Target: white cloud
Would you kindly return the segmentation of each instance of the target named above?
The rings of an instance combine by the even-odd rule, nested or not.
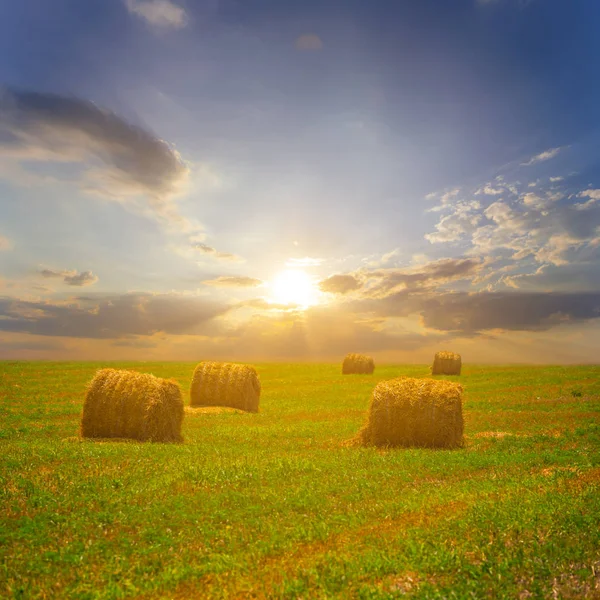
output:
[[[569,261],[564,257],[568,251],[581,245],[581,241],[575,239],[564,233],[551,236],[546,242],[535,254],[536,260],[541,263],[549,263],[558,266],[566,265]]]
[[[564,177],[560,176],[555,176],[557,177],[551,177],[549,178],[550,182],[555,183],[555,182],[559,182],[564,180]]]
[[[524,194],[521,199],[524,205],[530,208],[541,211],[545,211],[554,203],[563,198],[563,194],[559,192],[552,192],[548,191],[544,194],[538,194],[531,192]]]
[[[475,192],[475,195],[485,194],[486,195],[501,195],[504,191],[503,189],[499,188],[494,188],[490,185],[489,184]]]
[[[579,196],[582,197],[588,197],[595,200],[600,200],[600,189],[588,189],[581,192],[580,192]]]
[[[187,23],[187,14],[183,8],[167,0],[126,0],[125,3],[129,12],[143,19],[149,24],[156,27],[178,29],[185,27]]]
[[[425,239],[432,243],[451,242],[457,241],[464,237],[466,234],[474,231],[481,220],[481,215],[477,213],[481,206],[478,201],[473,201],[467,202],[461,201],[454,206],[451,214],[444,216],[436,226],[436,232],[425,235]]]
[[[438,212],[443,210],[449,206],[453,203],[454,199],[460,192],[460,188],[455,188],[443,193],[440,197],[440,205],[431,208],[426,212]],[[424,198],[429,199],[434,199],[436,196],[435,192],[431,194],[429,194]]]
[[[591,199],[583,203],[578,203],[573,206],[577,210],[587,210],[593,208],[600,199],[600,189],[589,189],[583,191],[578,194],[579,197],[586,197]]]
[[[553,183],[547,180],[540,180],[536,189],[520,193],[509,193],[509,184],[499,180],[498,185],[508,191],[505,199],[491,201],[484,195],[480,206],[461,201],[447,207],[444,214],[435,226],[435,231],[424,236],[432,243],[457,242],[470,243],[469,255],[491,257],[511,261],[518,261],[523,268],[530,268],[534,262],[562,266],[576,262],[582,257],[588,256],[599,238],[600,230],[600,189],[587,189],[569,196],[570,202],[566,201],[566,193],[562,190],[557,190]],[[574,203],[573,198],[590,198],[586,202]]]
[[[523,166],[530,166],[542,162],[549,160],[557,156],[562,149],[563,148],[557,147],[558,148],[553,148],[545,151],[533,157],[528,161],[520,164]]]

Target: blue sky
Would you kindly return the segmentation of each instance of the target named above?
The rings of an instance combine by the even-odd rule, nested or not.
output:
[[[283,2],[272,0],[25,0],[0,5],[0,356],[7,358],[194,358],[199,354],[236,359],[332,359],[351,351],[368,351],[381,360],[425,361],[440,346],[462,352],[466,360],[581,362],[598,350],[600,304],[600,49],[596,40],[600,22],[600,5],[592,0],[432,0]],[[294,304],[294,292],[281,293],[284,285],[312,287],[310,306]],[[285,279],[290,269],[305,275]]]

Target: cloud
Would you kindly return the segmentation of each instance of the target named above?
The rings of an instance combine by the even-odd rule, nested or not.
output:
[[[559,182],[564,180],[564,177],[560,176],[555,176],[557,177],[551,177],[550,176],[549,181],[553,183]]]
[[[540,184],[533,190],[517,181],[512,184],[505,182],[503,178],[496,178],[497,186],[505,189],[505,196],[501,200],[482,195],[477,203],[463,200],[444,208],[445,213],[435,226],[435,231],[423,237],[433,243],[458,242],[472,246],[465,253],[478,256],[501,257],[509,255],[512,260],[519,261],[531,256],[537,263],[566,265],[581,248],[592,247],[600,236],[600,203],[594,199],[600,195],[600,190],[589,189],[568,194],[551,182],[538,180]],[[577,202],[573,200],[582,197],[590,199],[585,202]],[[522,264],[524,268],[536,267],[530,262]]]
[[[479,190],[475,191],[475,195],[485,194],[486,195],[500,195],[505,191],[501,188],[495,188],[488,184]]]
[[[553,148],[545,151],[531,158],[526,162],[520,164],[523,166],[530,166],[542,162],[549,160],[557,156],[562,149],[563,148],[557,147],[558,148]]]
[[[474,258],[451,258],[434,261],[408,269],[381,269],[368,272],[364,274],[370,282],[363,290],[363,296],[382,298],[393,294],[402,289],[410,289],[427,287],[434,288],[449,282],[472,278],[478,274],[482,267],[481,261]]]
[[[178,153],[167,143],[141,128],[131,124],[109,111],[100,108],[91,102],[74,97],[5,89],[0,91],[0,157],[20,161],[26,166],[29,161],[47,161],[79,164],[84,167],[79,183],[83,189],[135,207],[141,195],[145,200],[137,209],[185,228],[190,226],[176,210],[171,201],[182,189],[188,179],[189,170]]]
[[[490,330],[539,331],[549,329],[559,324],[580,322],[600,318],[600,292],[578,293],[557,293],[547,292],[517,293],[513,292],[497,293],[482,292],[473,294],[461,293],[451,293],[428,299],[423,302],[421,313],[423,325],[434,330],[470,334]]]
[[[225,252],[218,251],[214,248],[203,243],[193,243],[192,248],[204,254],[210,255],[212,257],[220,260],[236,262],[243,262],[242,258],[234,254]]]
[[[184,27],[187,23],[187,15],[184,9],[176,4],[168,0],[125,0],[125,4],[129,12],[141,18],[151,25],[156,27],[169,29],[179,29]]]
[[[440,194],[435,192],[427,194],[424,199],[431,200],[435,199],[439,197],[440,204],[427,210],[427,212],[438,212],[443,210],[454,202],[454,198],[460,193],[461,189],[459,188],[455,188]]]
[[[577,195],[580,197],[585,197],[590,198],[590,201],[585,204],[589,204],[600,200],[600,189],[588,189],[584,190]]]
[[[29,301],[11,297],[0,297],[0,331],[25,333],[48,336],[106,339],[126,338],[132,336],[150,336],[160,332],[176,335],[206,332],[208,324],[216,317],[224,314],[230,309],[228,305],[193,296],[173,294],[145,294],[138,293],[110,296],[93,296],[81,297],[62,303],[53,302]]]
[[[221,276],[214,279],[202,281],[203,284],[218,287],[257,287],[263,284],[262,280],[250,277],[242,276]]]
[[[324,292],[339,294],[344,294],[359,289],[362,284],[357,278],[352,275],[337,274],[329,277],[319,282],[319,288]]]
[[[480,271],[484,264],[477,258],[450,258],[424,263],[408,268],[395,268],[365,269],[353,274],[338,274],[321,281],[318,285],[322,291],[337,294],[345,294],[351,291],[360,290],[361,298],[382,298],[394,294],[400,290],[422,288],[433,289],[447,283],[475,277]]]
[[[427,234],[424,236],[431,244],[438,243],[454,242],[458,241],[466,235],[475,232],[483,216],[478,212],[482,205],[477,201],[462,201],[454,205],[450,214],[443,216],[435,226],[436,232]]]
[[[298,37],[295,41],[295,45],[296,49],[303,51],[320,51],[323,47],[323,43],[321,39],[318,35],[314,34],[305,34]]]
[[[61,270],[43,269],[38,272],[45,278],[62,278],[64,283],[71,286],[82,286],[93,285],[100,279],[90,271],[76,272],[78,271]]]
[[[7,251],[12,249],[13,248],[13,244],[12,243],[7,237],[0,235],[0,251]]]
[[[368,267],[378,267],[396,261],[403,253],[400,248],[396,248],[388,252],[375,259],[371,260],[364,260],[364,261]]]

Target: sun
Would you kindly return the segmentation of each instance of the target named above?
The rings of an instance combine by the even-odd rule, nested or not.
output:
[[[271,301],[282,304],[297,305],[303,307],[312,306],[318,302],[318,292],[314,282],[302,269],[289,269],[281,272],[273,279],[271,286]]]

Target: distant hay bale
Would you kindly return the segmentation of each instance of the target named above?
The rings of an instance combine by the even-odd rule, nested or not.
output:
[[[398,378],[381,382],[374,388],[365,425],[358,435],[355,441],[364,445],[385,446],[407,446],[453,448],[463,446],[462,386],[458,383],[441,380],[408,378]]]
[[[88,386],[84,404],[81,425],[81,436],[88,438],[128,438],[142,441],[165,442],[182,442],[181,430],[184,413],[183,401],[180,387],[175,381],[162,379],[149,374],[106,368],[98,371]]]
[[[261,386],[258,374],[253,367],[240,364],[205,361],[197,364],[193,375],[190,392],[190,403],[192,407],[205,406],[218,406],[235,408],[250,412],[258,412]]]
[[[432,370],[432,375],[460,375],[462,363],[460,355],[452,352],[442,351],[435,354]]]
[[[373,374],[375,366],[373,358],[369,356],[353,353],[348,353],[344,359],[342,367],[342,374]]]

